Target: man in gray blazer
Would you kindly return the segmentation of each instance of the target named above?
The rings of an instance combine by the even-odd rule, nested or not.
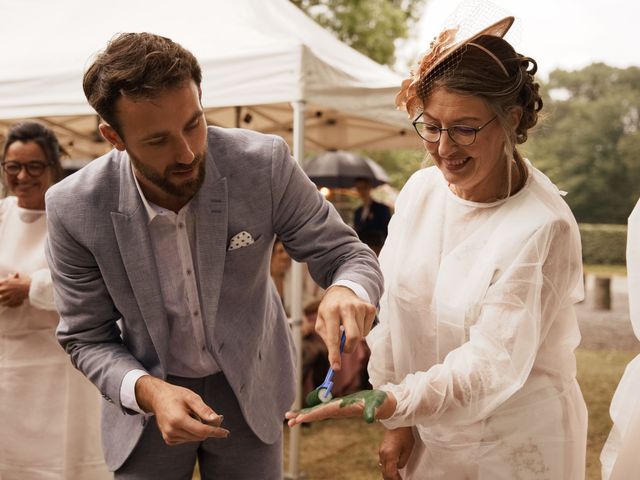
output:
[[[47,191],[48,233],[47,251],[60,315],[58,338],[73,362],[101,391],[105,400],[102,420],[103,442],[107,464],[122,479],[190,478],[197,458],[203,478],[281,479],[282,429],[284,414],[294,399],[294,358],[290,330],[269,273],[271,248],[277,234],[294,260],[307,262],[313,279],[327,290],[320,307],[317,328],[327,344],[330,363],[339,368],[340,324],[345,328],[347,352],[370,330],[383,283],[375,256],[340,219],[293,160],[283,139],[244,130],[207,127],[200,100],[201,69],[193,55],[171,40],[147,33],[117,35],[86,71],[83,86],[89,102],[101,117],[100,132],[116,148]]]

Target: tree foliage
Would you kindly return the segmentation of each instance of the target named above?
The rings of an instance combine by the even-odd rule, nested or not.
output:
[[[411,30],[422,12],[425,0],[291,0],[294,4],[305,12],[322,26],[335,33],[340,40],[379,63],[390,65],[394,64],[396,40],[408,38]]]
[[[625,223],[640,194],[640,68],[632,67],[625,69],[614,68],[601,63],[596,63],[578,71],[557,70],[552,72],[547,83],[543,85],[546,116],[524,148],[536,166],[545,172],[561,189],[568,192],[566,198],[579,222],[596,223]]]

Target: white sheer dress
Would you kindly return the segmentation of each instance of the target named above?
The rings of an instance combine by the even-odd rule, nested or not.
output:
[[[32,278],[28,300],[17,308],[0,307],[0,480],[50,480],[101,479],[112,478],[104,463],[100,442],[99,418],[100,396],[96,388],[72,366],[68,356],[60,346],[54,336],[59,317],[55,311],[51,281],[44,254],[44,242],[46,234],[45,212],[19,208],[15,197],[0,198],[0,279],[17,272]]]
[[[388,429],[412,425],[417,441],[403,479],[517,479],[584,480],[587,419],[586,406],[575,378],[576,366],[574,350],[581,341],[573,305],[583,298],[581,247],[577,223],[557,188],[543,174],[528,164],[530,176],[526,186],[509,199],[487,204],[465,201],[452,193],[440,171],[434,167],[416,172],[401,192],[380,259],[385,279],[385,293],[381,303],[380,322],[366,338],[372,351],[369,370],[373,386],[393,393],[399,401],[395,414],[383,423]]]
[[[640,456],[638,455],[640,446],[640,355],[637,355],[627,366],[613,397],[610,408],[610,414],[614,423],[612,429],[601,453],[602,475],[602,480],[624,480],[640,478]],[[627,273],[629,308],[631,321],[635,335],[640,339],[640,200],[632,212],[628,220],[627,247]]]

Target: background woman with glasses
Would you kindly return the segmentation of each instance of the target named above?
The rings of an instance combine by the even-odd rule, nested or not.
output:
[[[305,413],[289,412],[291,424],[334,416],[358,415],[368,403],[377,419],[388,429],[378,454],[383,478],[428,479],[584,479],[587,418],[585,403],[577,383],[574,350],[581,341],[573,305],[583,297],[580,237],[576,221],[558,189],[515,148],[527,140],[528,130],[536,124],[542,104],[534,78],[536,61],[519,54],[502,38],[513,23],[513,16],[490,22],[492,5],[475,1],[475,9],[453,17],[454,22],[439,35],[397,96],[397,104],[407,110],[435,166],[416,172],[401,191],[380,258],[386,285],[377,325],[367,337],[371,350],[369,372],[374,391],[355,395],[340,408],[340,402],[327,404]]]
[[[0,199],[0,426],[0,478],[41,479],[98,479],[110,477],[103,463],[99,435],[99,394],[92,386],[71,364],[56,340],[54,332],[58,322],[53,299],[51,280],[44,253],[46,231],[44,195],[47,189],[63,177],[60,157],[64,152],[54,134],[40,123],[28,121],[12,126],[8,132],[1,160],[3,184],[10,196]]]

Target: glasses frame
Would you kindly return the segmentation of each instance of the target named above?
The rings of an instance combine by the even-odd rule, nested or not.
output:
[[[37,178],[43,175],[48,167],[52,165],[52,162],[36,161],[32,161],[24,163],[17,162],[11,161],[7,162],[3,161],[0,165],[5,174],[13,176],[17,176],[24,169],[31,178]],[[34,175],[31,170],[33,168],[39,168],[42,167],[42,171]],[[15,168],[16,165],[19,169],[14,172],[8,170],[12,168]]]
[[[442,132],[446,131],[451,141],[460,146],[470,146],[475,142],[478,132],[495,120],[498,116],[496,115],[479,127],[473,127],[466,125],[454,125],[447,128],[441,128],[431,123],[423,122],[419,121],[424,112],[422,112],[412,122],[413,127],[420,138],[429,143],[438,143],[441,139]],[[453,129],[459,128],[462,127],[473,131],[474,133],[472,141],[466,144],[460,143],[453,138],[451,131]],[[438,137],[436,140],[428,140],[420,133],[419,126],[424,126],[428,125],[439,130]]]

